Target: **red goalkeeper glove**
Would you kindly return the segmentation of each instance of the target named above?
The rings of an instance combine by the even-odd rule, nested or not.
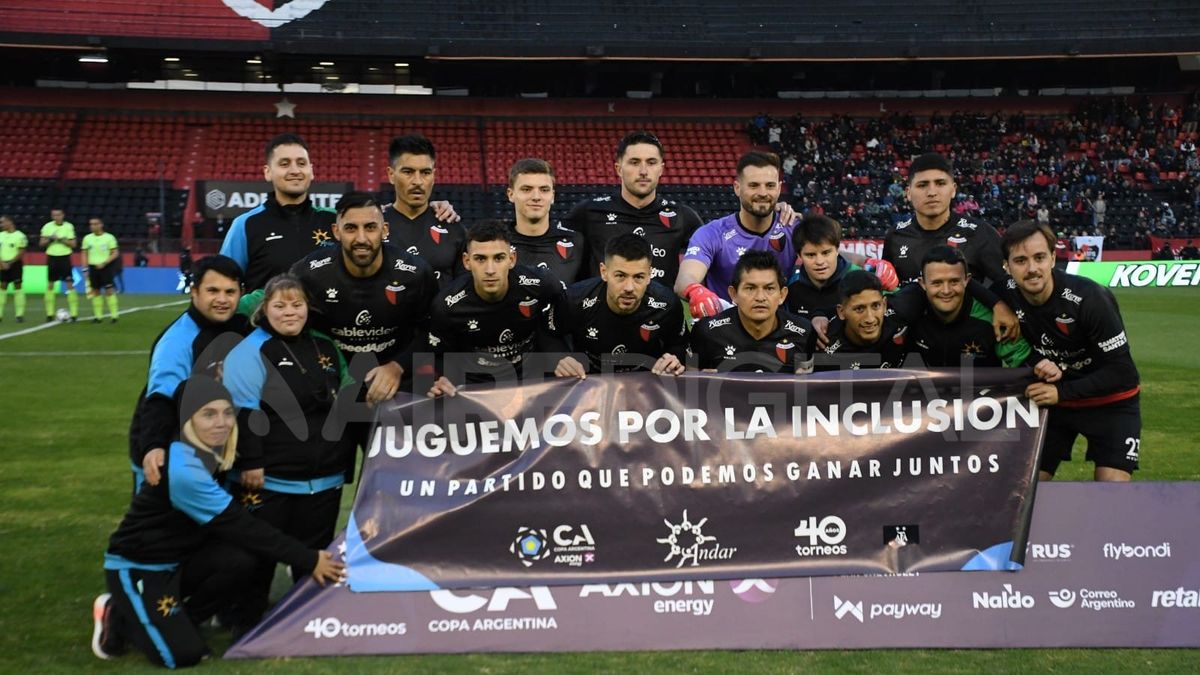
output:
[[[713,317],[722,312],[722,305],[720,297],[700,283],[694,283],[685,288],[685,297],[688,301],[691,314],[694,319]]]

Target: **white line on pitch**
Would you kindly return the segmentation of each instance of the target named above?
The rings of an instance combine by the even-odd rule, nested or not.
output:
[[[127,350],[123,351],[35,351],[13,352],[5,352],[3,356],[32,357],[58,357],[81,356],[131,356],[135,355],[148,356],[148,351]]]
[[[21,330],[10,333],[0,334],[0,340],[8,339],[37,332],[43,330],[63,325],[68,325],[56,322],[43,323]],[[121,316],[141,311],[159,309],[188,303],[190,300],[185,299],[141,307],[137,307],[119,311],[117,316]]]

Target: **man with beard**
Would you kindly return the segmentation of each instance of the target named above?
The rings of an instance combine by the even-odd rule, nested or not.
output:
[[[678,297],[666,286],[651,280],[650,243],[634,234],[624,234],[610,240],[606,246],[605,259],[600,268],[600,277],[579,282],[568,289],[564,324],[572,339],[574,349],[587,355],[587,367],[570,355],[561,359],[555,371],[556,376],[585,378],[588,373],[628,372],[649,370],[656,374],[680,375],[684,370],[687,344],[682,305]]]
[[[419,256],[431,265],[442,289],[463,271],[461,260],[465,245],[465,230],[458,222],[460,218],[448,202],[430,202],[435,180],[436,151],[432,143],[422,135],[414,134],[394,138],[389,147],[388,177],[395,190],[395,202],[383,206],[384,219],[389,225],[388,243],[405,252]]]
[[[674,284],[679,267],[679,256],[689,238],[702,221],[692,208],[659,195],[657,189],[665,166],[663,146],[656,136],[646,131],[635,131],[626,135],[617,146],[615,171],[622,184],[616,193],[577,203],[567,218],[568,226],[584,235],[590,255],[588,275],[596,276],[603,260],[606,243],[614,237],[623,234],[635,234],[645,237],[652,247],[652,278],[670,287]]]
[[[549,162],[534,157],[517,161],[510,170],[507,197],[514,206],[515,220],[509,236],[522,264],[547,271],[565,288],[580,278],[586,262],[586,245],[582,234],[558,224],[551,228],[550,209],[554,202],[554,171]]]
[[[904,362],[907,327],[887,314],[887,303],[881,282],[876,276],[864,270],[857,270],[846,273],[839,285],[839,302],[836,307],[836,318],[829,323],[827,331],[828,342],[816,363],[818,370],[846,368],[852,369],[869,368],[896,368]]]
[[[1141,427],[1139,374],[1131,356],[1129,344],[1117,303],[1111,292],[1092,280],[1053,269],[1055,236],[1049,227],[1030,221],[1018,221],[1007,229],[1001,243],[1006,267],[1012,278],[1002,291],[1016,311],[1024,335],[1036,352],[1057,362],[1063,373],[1062,381],[1033,383],[1026,390],[1026,395],[1039,406],[1050,406],[1040,474],[1041,480],[1051,480],[1061,461],[1069,460],[1074,442],[1080,434],[1088,440],[1086,459],[1095,463],[1094,478],[1099,481],[1128,481],[1139,465]]]
[[[301,137],[293,134],[280,134],[271,139],[266,146],[266,162],[263,167],[264,178],[272,187],[265,203],[238,216],[231,225],[220,250],[221,254],[232,258],[245,272],[245,289],[247,293],[261,289],[268,279],[287,270],[298,260],[313,251],[334,245],[331,228],[335,217],[332,210],[313,206],[308,194],[314,175],[307,144]]]
[[[957,188],[953,176],[953,165],[943,156],[936,153],[928,153],[915,158],[909,167],[909,183],[906,193],[914,212],[913,217],[900,222],[885,235],[883,258],[893,264],[902,284],[918,280],[921,274],[920,262],[928,250],[939,245],[948,245],[958,248],[967,262],[970,274],[977,279],[989,279],[994,286],[1006,280],[999,248],[999,235],[990,225],[973,223],[966,218],[952,219],[951,207]]]
[[[714,316],[729,304],[734,269],[745,252],[756,250],[765,251],[774,256],[781,275],[790,273],[797,259],[792,240],[792,227],[777,218],[775,209],[781,191],[779,158],[775,154],[752,151],[742,156],[738,163],[734,191],[740,201],[740,210],[700,227],[689,241],[674,287],[676,293],[689,302],[691,313],[694,318]]]
[[[743,371],[801,373],[811,371],[815,334],[808,320],[790,313],[782,307],[787,295],[787,288],[775,254],[766,250],[746,251],[735,264],[727,293],[733,300],[734,306],[709,319],[697,319],[692,332],[692,349],[702,370],[726,372]]]
[[[431,307],[428,343],[435,355],[439,377],[429,392],[429,396],[454,395],[456,382],[481,383],[520,377],[528,355],[535,352],[563,353],[569,351],[558,326],[563,310],[563,295],[560,284],[543,271],[517,264],[517,255],[512,249],[507,227],[500,223],[483,222],[474,226],[467,232],[467,249],[462,262],[469,273],[456,279],[436,296]]]
[[[383,244],[389,232],[380,207],[371,194],[353,192],[342,196],[336,207],[337,219],[332,232],[339,245],[339,252],[318,251],[297,262],[291,270],[302,282],[313,310],[309,320],[312,327],[331,336],[348,363],[357,354],[372,354],[380,364],[369,369],[362,380],[369,385],[366,400],[371,404],[392,399],[403,380],[411,380],[413,351],[424,344],[424,328],[433,296],[437,293],[437,281],[429,264],[423,260]]]

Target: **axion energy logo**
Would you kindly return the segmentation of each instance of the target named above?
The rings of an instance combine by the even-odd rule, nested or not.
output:
[[[1152,262],[1133,262],[1069,263],[1067,272],[1092,279],[1105,286],[1120,288],[1200,286],[1200,262],[1190,261],[1156,261]]]

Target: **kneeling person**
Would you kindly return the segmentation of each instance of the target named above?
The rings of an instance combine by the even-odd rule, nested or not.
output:
[[[586,353],[587,367],[573,357],[563,357],[554,373],[561,377],[585,377],[587,373],[642,371],[677,375],[683,373],[687,347],[682,303],[670,288],[651,280],[651,246],[645,238],[625,233],[608,241],[599,277],[579,282],[568,289],[564,323],[571,336],[574,349]]]
[[[694,324],[692,334],[692,350],[698,359],[700,369],[723,371],[807,372],[811,369],[816,337],[811,324],[808,320],[791,313],[782,307],[787,295],[787,289],[775,254],[769,251],[758,250],[745,252],[735,265],[728,293],[735,305],[710,319],[701,319]]]
[[[903,363],[906,350],[905,344],[907,327],[887,314],[887,303],[882,284],[877,276],[864,270],[856,270],[846,274],[839,285],[840,300],[836,308],[837,318],[830,322],[827,331],[828,343],[817,363],[818,369],[826,370],[846,367],[850,369],[871,368],[896,368]]]

